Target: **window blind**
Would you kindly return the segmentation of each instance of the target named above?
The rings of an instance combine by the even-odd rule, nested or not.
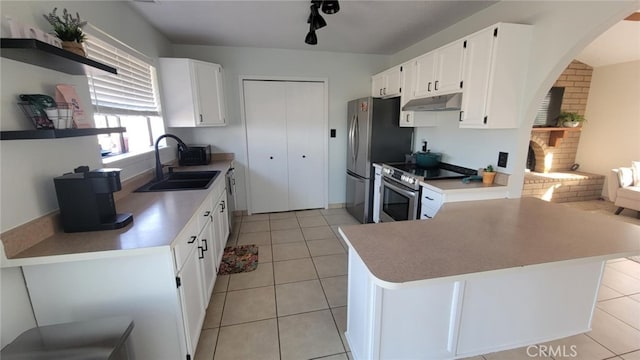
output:
[[[116,47],[98,39],[91,37],[85,41],[87,57],[113,67],[117,69],[117,75],[88,75],[88,79],[92,103],[96,113],[108,114],[154,116],[159,116],[160,112],[156,96],[155,71],[153,66]]]

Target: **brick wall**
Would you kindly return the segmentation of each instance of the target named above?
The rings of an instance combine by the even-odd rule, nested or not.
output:
[[[599,199],[604,182],[604,176],[593,174],[575,172],[568,176],[558,177],[539,173],[567,172],[575,161],[581,133],[580,131],[565,131],[565,137],[554,146],[549,145],[550,131],[532,131],[530,145],[535,154],[536,162],[535,173],[525,173],[522,196],[537,197],[549,201],[555,202],[578,201]],[[593,69],[587,65],[574,60],[557,79],[554,85],[565,88],[561,110],[568,112],[575,112],[584,116],[586,107]],[[549,153],[553,155],[551,163],[545,165],[545,159]]]
[[[565,88],[561,110],[568,112],[575,112],[584,116],[587,103],[593,68],[574,59],[556,81],[554,85]],[[551,172],[568,171],[575,160],[580,138],[580,131],[568,131],[565,138],[561,140],[557,146],[553,147],[546,147],[541,155],[539,147],[533,149],[536,153],[536,171],[542,172],[543,164],[539,161],[548,153],[553,154],[553,160],[550,166],[543,170]],[[531,136],[539,138],[546,142],[549,137],[549,132],[532,132]]]
[[[604,183],[605,177],[601,175],[581,172],[574,172],[567,177],[559,178],[536,173],[529,173],[525,174],[522,197],[534,197],[553,202],[565,202],[595,200],[600,198]]]
[[[581,115],[584,115],[588,98],[593,68],[574,59],[568,66],[555,82],[554,86],[563,87],[565,88],[562,105],[562,111],[575,112]]]

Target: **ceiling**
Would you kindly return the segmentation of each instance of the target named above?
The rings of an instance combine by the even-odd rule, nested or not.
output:
[[[310,0],[275,1],[271,0],[245,1],[136,0],[132,3],[138,12],[173,43],[185,44],[274,48],[376,54],[393,54],[497,2],[495,1],[398,1],[366,1],[340,0],[340,12],[329,15],[321,13],[328,25],[317,31],[318,45],[305,45],[304,40],[310,26],[306,23],[310,10]]]
[[[234,0],[230,1],[212,0],[134,0],[130,3],[136,10],[173,43],[180,44],[272,48],[375,54],[393,54],[474,14],[498,2],[485,0],[460,1],[456,0],[427,1],[381,0],[341,0],[339,13],[329,15],[321,13],[328,25],[317,31],[318,45],[306,45],[303,40],[308,31],[309,0]],[[599,37],[580,54],[576,59],[593,67],[603,66],[640,59],[640,21],[622,21]]]
[[[597,67],[615,64],[637,60],[640,60],[640,21],[631,21],[623,20],[612,27],[589,44],[576,59],[592,67]]]

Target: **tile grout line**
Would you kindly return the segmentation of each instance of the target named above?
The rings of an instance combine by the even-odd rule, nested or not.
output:
[[[273,248],[272,233],[270,229],[269,234],[269,238],[271,251],[272,269],[273,286],[274,296],[274,301],[276,318],[276,328],[278,347],[278,355],[279,359],[282,359],[282,348],[280,335],[278,304],[277,300],[278,298],[276,287],[275,274],[275,268],[274,259]]]
[[[340,329],[338,325],[333,312],[326,293],[325,288],[322,282],[319,274],[317,268],[315,261],[313,261],[313,257],[311,257],[312,262],[322,290],[328,309],[334,324],[335,328],[337,331],[339,340],[345,353],[346,353],[346,347],[344,343],[343,342],[342,337],[340,333]],[[307,245],[305,240],[305,243],[308,249],[308,244]]]

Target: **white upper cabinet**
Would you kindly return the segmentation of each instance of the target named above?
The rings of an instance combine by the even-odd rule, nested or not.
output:
[[[531,33],[531,25],[525,25],[500,23],[466,37],[466,45],[463,69],[463,96],[460,117],[460,128],[517,128],[522,104],[522,97],[526,75],[525,71],[529,56],[529,45]]]
[[[449,44],[419,57],[415,60],[416,68],[416,74],[414,78],[415,84],[413,97],[416,98],[434,96],[448,94],[461,91],[462,69],[464,50],[464,42],[461,40]]]
[[[409,111],[401,111],[400,112],[399,127],[426,127],[437,126],[437,114],[433,112]],[[416,60],[412,60],[402,65],[403,70],[402,72],[404,88],[403,92],[401,94],[401,108],[413,99],[416,71]]]
[[[223,86],[223,74],[221,65],[189,59],[179,58],[159,58],[159,73],[162,87],[164,120],[168,127],[201,127],[226,126],[226,113]]]
[[[387,98],[401,95],[403,83],[403,67],[400,65],[387,70],[372,77],[372,96],[378,98]]]

